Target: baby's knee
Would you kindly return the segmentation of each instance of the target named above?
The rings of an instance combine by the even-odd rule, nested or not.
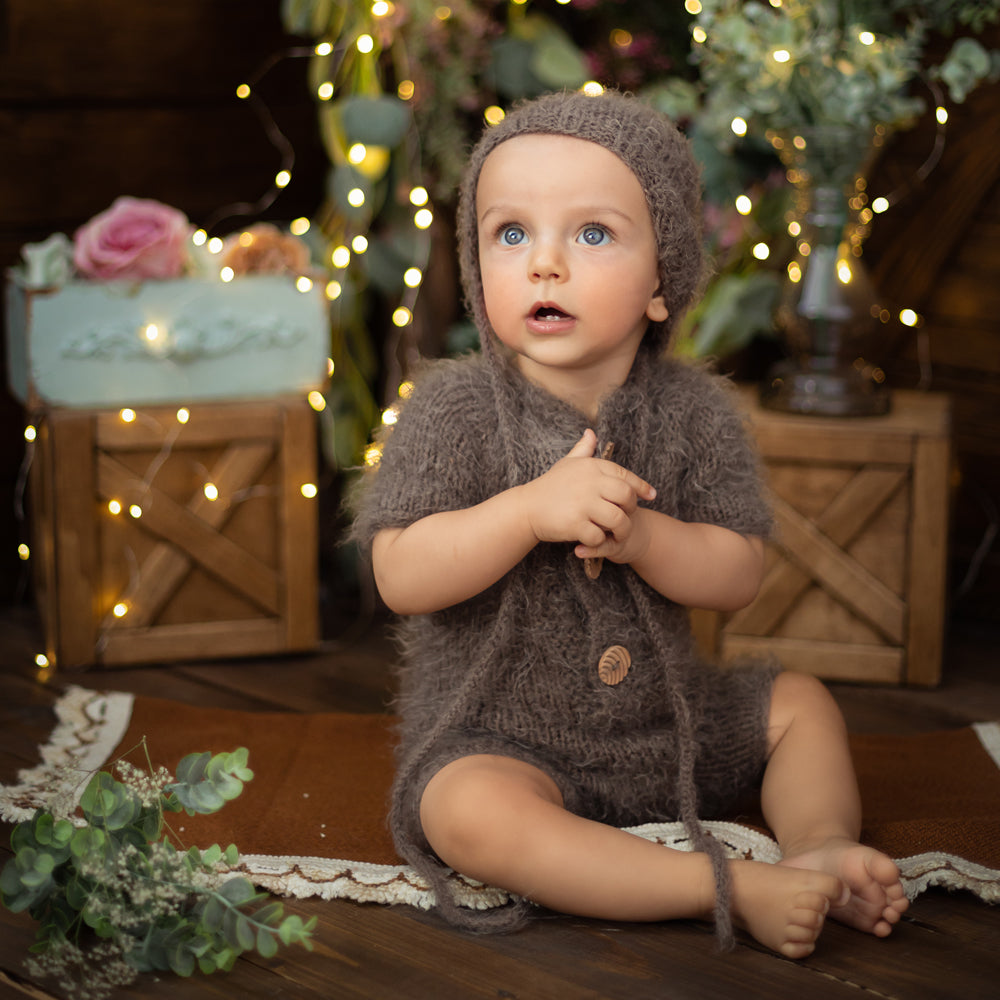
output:
[[[436,854],[451,866],[465,871],[474,870],[478,859],[516,850],[524,807],[528,800],[544,799],[557,802],[559,793],[550,778],[531,766],[518,761],[482,755],[459,759],[443,767],[428,782],[420,802],[420,818],[425,837]]]
[[[772,691],[770,710],[769,728],[783,730],[796,720],[807,718],[814,721],[829,721],[838,724],[842,718],[835,700],[823,682],[810,674],[786,671],[776,675]]]

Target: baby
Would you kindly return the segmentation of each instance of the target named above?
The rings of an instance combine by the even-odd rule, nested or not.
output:
[[[713,917],[723,946],[732,943],[731,921],[788,958],[810,955],[828,915],[876,936],[888,935],[908,904],[893,860],[859,843],[860,804],[843,722],[834,701],[817,680],[758,663],[720,669],[696,657],[685,608],[735,610],[751,602],[759,587],[770,520],[752,451],[724,380],[664,355],[674,323],[696,295],[702,271],[699,174],[685,141],[669,122],[634,98],[553,94],[521,106],[485,133],[472,154],[460,197],[458,239],[465,292],[481,334],[481,354],[428,365],[389,438],[356,522],[356,537],[371,550],[376,582],[387,605],[404,617],[400,747],[390,820],[399,852],[433,883],[444,916],[469,929],[516,927],[536,904],[579,916],[640,921]],[[699,825],[759,787],[763,812],[784,853],[780,865],[729,859]],[[446,883],[447,868],[517,894],[509,907],[477,911],[457,906]],[[675,851],[626,832],[621,827],[680,818],[695,850]]]

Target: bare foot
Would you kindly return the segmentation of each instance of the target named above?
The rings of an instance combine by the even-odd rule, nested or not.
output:
[[[909,905],[895,863],[883,853],[848,839],[833,838],[820,845],[787,857],[779,864],[783,866],[825,872],[840,879],[850,892],[847,898],[831,906],[830,915],[841,922],[880,937],[888,936]]]
[[[834,906],[842,904],[848,893],[840,879],[817,870],[801,869],[748,861],[735,861],[730,864],[732,883],[731,905],[734,921],[749,932],[761,943],[788,958],[801,959],[812,953],[828,913]]]

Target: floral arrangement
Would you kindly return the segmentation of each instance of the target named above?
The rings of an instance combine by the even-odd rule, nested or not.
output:
[[[692,52],[706,95],[706,114],[746,120],[751,128],[787,130],[813,125],[849,125],[863,130],[879,125],[889,129],[911,123],[926,104],[912,89],[923,73],[931,33],[950,34],[959,26],[978,30],[1000,18],[1000,2],[968,0],[770,0],[701,0]],[[1000,62],[972,36],[958,38],[939,64],[926,68],[926,80],[943,82],[952,100],[959,104],[983,79],[1000,74]]]
[[[63,233],[55,233],[43,242],[22,247],[21,281],[28,288],[57,287],[74,278],[97,282],[164,280],[185,277],[218,277],[221,267],[230,267],[233,276],[256,274],[306,274],[310,268],[311,252],[305,241],[269,223],[259,223],[231,236],[211,249],[183,212],[156,200],[121,195],[113,204],[80,227],[71,240]]]
[[[238,861],[236,846],[179,849],[177,836],[166,821],[167,813],[212,814],[242,793],[244,783],[253,777],[245,747],[230,753],[194,753],[180,761],[175,778],[163,768],[142,770],[122,759],[115,765],[120,781],[107,771],[96,772],[87,785],[77,811],[67,802],[59,802],[14,827],[11,842],[14,854],[0,873],[0,899],[13,912],[27,911],[40,925],[28,964],[31,975],[55,977],[64,991],[81,1000],[101,1000],[146,972],[171,971],[180,976],[230,970],[240,954],[254,950],[267,959],[276,955],[280,945],[300,944],[310,949],[315,917],[305,923],[298,915],[284,916],[281,902],[261,903],[267,898],[244,879],[224,876]]]

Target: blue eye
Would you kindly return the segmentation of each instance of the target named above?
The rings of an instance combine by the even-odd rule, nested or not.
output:
[[[609,233],[603,226],[595,225],[587,225],[581,232],[578,238],[580,242],[593,247],[601,246],[611,242],[611,237]]]
[[[500,243],[505,246],[517,246],[524,242],[526,235],[523,229],[517,225],[505,225],[499,231],[498,236]]]

